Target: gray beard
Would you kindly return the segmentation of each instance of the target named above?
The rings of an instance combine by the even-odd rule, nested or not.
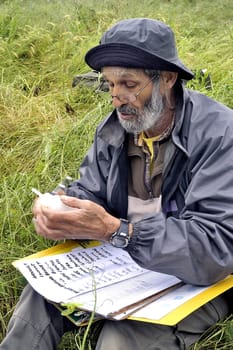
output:
[[[127,105],[123,105],[117,109],[118,118],[123,128],[129,133],[138,134],[151,128],[159,121],[163,113],[165,104],[162,96],[159,91],[159,83],[155,83],[153,87],[151,99],[145,105],[141,113],[137,108],[133,108]],[[132,120],[124,120],[119,117],[119,113],[130,114],[128,115],[133,115],[136,117]]]

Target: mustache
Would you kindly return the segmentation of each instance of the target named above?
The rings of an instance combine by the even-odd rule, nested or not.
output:
[[[137,115],[135,116],[139,115],[139,113],[137,109],[138,108],[133,108],[127,105],[123,105],[118,108],[117,109],[119,113],[131,115]]]

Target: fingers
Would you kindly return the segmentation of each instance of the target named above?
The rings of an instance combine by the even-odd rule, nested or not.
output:
[[[33,216],[36,217],[38,212],[40,211],[40,207],[39,198],[36,198],[34,201],[32,209]]]
[[[73,197],[62,195],[60,198],[64,205],[74,208],[74,210],[65,211],[47,207],[36,201],[33,208],[34,219],[33,221],[35,226],[36,232],[43,237],[55,240],[66,239],[102,239],[106,233],[106,212],[104,208],[97,204],[88,200],[83,200]]]
[[[33,220],[34,224],[37,234],[47,239],[54,240],[60,240],[65,239],[64,234],[64,233],[59,230],[51,230],[51,231],[46,228],[42,228],[38,222],[38,220],[34,218]],[[67,237],[67,239],[72,239],[71,237]]]
[[[34,216],[33,221],[33,223],[35,227],[37,234],[45,238],[53,240],[73,239],[77,238],[73,235],[72,234],[72,230],[69,230],[67,225],[62,225],[57,222],[53,219],[52,221],[49,217],[51,215],[45,216],[47,215],[37,215],[36,219]],[[53,213],[51,217],[54,217]]]
[[[96,204],[88,200],[85,200],[74,197],[67,196],[65,195],[61,195],[60,198],[62,202],[66,205],[74,208],[83,209],[88,208],[91,203],[94,204]]]
[[[60,195],[65,195],[65,191],[63,189],[59,188],[55,193],[54,191],[55,194]]]

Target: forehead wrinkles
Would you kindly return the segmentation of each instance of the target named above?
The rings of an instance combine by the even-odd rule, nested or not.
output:
[[[112,76],[116,78],[125,78],[125,79],[139,78],[142,72],[142,70],[140,69],[131,69],[123,67],[105,67],[107,68],[103,68],[102,72],[103,76],[107,77]]]

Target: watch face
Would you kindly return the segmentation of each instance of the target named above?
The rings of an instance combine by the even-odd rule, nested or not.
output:
[[[111,244],[116,247],[120,248],[124,248],[127,247],[130,239],[130,237],[128,233],[129,222],[128,221],[124,219],[120,219],[121,223],[119,229],[114,233],[113,234],[110,240]]]
[[[125,237],[120,236],[116,235],[115,238],[114,236],[111,243],[115,246],[121,248],[123,248],[127,246],[128,244],[128,239]]]

